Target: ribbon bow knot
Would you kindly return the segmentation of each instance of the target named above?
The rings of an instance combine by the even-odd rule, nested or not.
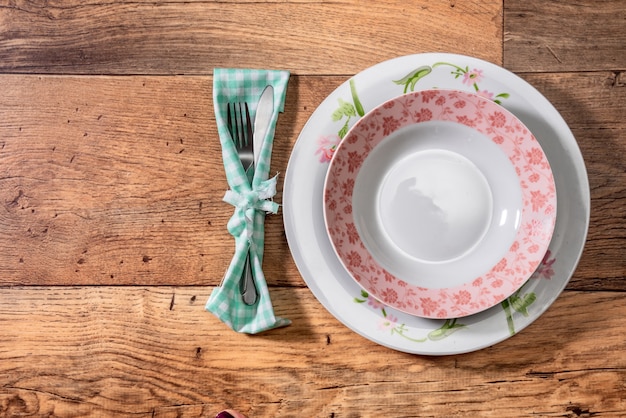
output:
[[[249,190],[251,191],[247,191],[243,192],[242,201],[244,207],[249,208],[247,207],[254,208],[256,204],[260,199],[259,193],[253,190]]]
[[[280,205],[270,200],[276,193],[276,176],[267,180],[259,182],[256,187],[238,192],[232,189],[227,191],[224,196],[223,200],[236,207],[235,212],[229,221],[227,227],[229,231],[233,236],[237,237],[245,232],[245,237],[248,241],[252,236],[254,229],[254,214],[257,209],[268,213],[276,214]]]

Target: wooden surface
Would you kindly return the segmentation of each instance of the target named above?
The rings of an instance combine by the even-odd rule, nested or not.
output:
[[[0,3],[0,330],[0,413],[5,416],[211,417],[228,406],[254,417],[579,416],[622,416],[626,410],[626,78],[626,3],[621,0],[564,2],[524,1],[351,1],[327,2],[283,1],[96,2],[62,1],[32,2],[15,0]],[[267,217],[265,269],[276,313],[292,319],[292,326],[253,336],[236,334],[203,309],[212,287],[219,283],[234,248],[225,226],[232,209],[220,200],[226,188],[211,102],[213,67],[254,67],[284,69],[291,71],[285,110],[278,122],[271,170],[284,173],[291,149],[310,114],[333,89],[355,73],[390,57],[428,51],[464,53],[504,65],[537,87],[563,115],[577,139],[588,168],[592,199],[591,225],[583,257],[567,288],[545,315],[515,337],[484,350],[457,356],[427,357],[398,353],[361,338],[337,321],[314,297],[296,270],[286,242],[281,216]]]

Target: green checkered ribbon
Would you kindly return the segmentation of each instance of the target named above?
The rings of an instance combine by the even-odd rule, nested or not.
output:
[[[276,191],[276,177],[268,178],[276,123],[279,112],[283,112],[287,83],[290,75],[288,71],[241,69],[214,69],[213,98],[217,128],[222,149],[222,156],[229,188],[223,200],[236,208],[226,227],[235,239],[235,253],[220,286],[214,288],[206,304],[207,309],[235,331],[244,333],[253,334],[290,324],[289,319],[275,317],[262,266],[264,243],[264,222],[266,213],[277,213],[278,205],[271,200]],[[258,100],[267,85],[272,85],[274,89],[274,109],[271,122],[266,134],[251,184],[241,163],[227,126],[227,103],[247,102],[251,113],[251,120],[254,120]],[[245,305],[239,290],[239,286],[247,254],[250,248],[251,265],[258,294],[257,302],[252,305]]]

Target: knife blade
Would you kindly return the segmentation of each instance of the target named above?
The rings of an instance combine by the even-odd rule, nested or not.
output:
[[[269,85],[263,90],[256,109],[254,125],[253,143],[254,161],[256,167],[261,154],[261,151],[266,134],[271,122],[274,109],[274,91],[273,86]]]

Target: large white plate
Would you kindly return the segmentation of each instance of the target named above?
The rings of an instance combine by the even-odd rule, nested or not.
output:
[[[429,53],[401,57],[380,63],[363,71],[341,85],[322,102],[305,125],[292,152],[285,177],[283,196],[283,215],[287,239],[295,262],[303,278],[315,296],[331,314],[352,330],[370,340],[398,351],[429,355],[442,355],[469,352],[493,345],[514,335],[538,318],[556,299],[572,276],[582,253],[589,224],[590,204],[588,179],[583,159],[575,139],[564,120],[550,102],[528,83],[512,73],[496,65],[475,58],[452,54]],[[323,214],[323,189],[329,158],[340,137],[367,111],[388,100],[409,91],[432,88],[461,89],[479,93],[500,103],[519,118],[532,132],[539,141],[551,165],[557,189],[557,220],[552,240],[543,262],[525,285],[501,304],[477,314],[458,319],[436,320],[416,317],[385,306],[364,292],[343,267],[334,252],[326,231]]]

